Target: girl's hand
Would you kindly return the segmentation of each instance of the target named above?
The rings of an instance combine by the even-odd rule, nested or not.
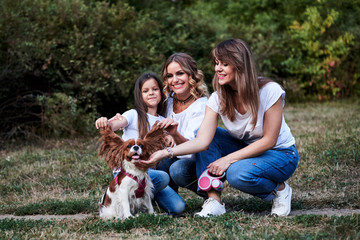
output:
[[[170,135],[168,135],[165,137],[165,141],[167,145],[165,146],[169,147],[173,147],[175,144],[174,138]]]
[[[211,173],[215,175],[220,176],[228,169],[231,164],[230,160],[227,159],[226,156],[219,159],[214,162],[210,163],[207,167]]]
[[[168,157],[169,153],[168,154],[167,150],[160,150],[153,153],[148,160],[140,160],[138,164],[140,167],[147,168],[153,167],[157,165],[161,160],[167,157]]]
[[[157,124],[162,128],[166,129],[169,133],[171,135],[175,135],[177,132],[178,122],[177,122],[170,118],[165,118],[167,119],[164,119]]]
[[[95,121],[95,125],[97,129],[101,128],[105,128],[108,124],[108,119],[105,117],[101,117],[99,118]]]

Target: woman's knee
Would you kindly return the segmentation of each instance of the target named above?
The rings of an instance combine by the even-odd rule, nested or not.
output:
[[[170,176],[168,175],[169,174],[163,171],[159,171],[159,173],[157,174],[159,174],[158,178],[160,183],[159,184],[159,188],[162,189],[164,188],[169,184],[170,180]]]
[[[163,159],[156,168],[157,170],[161,170],[167,173],[169,173],[169,169],[172,164],[174,163],[174,159],[172,158],[166,158],[168,159]]]
[[[241,169],[233,167],[230,166],[227,171],[226,174],[226,178],[229,184],[234,187],[242,191],[246,191],[246,192],[250,189],[254,187],[258,184],[257,178],[251,171],[247,170],[244,169],[246,168]]]
[[[178,215],[182,213],[185,209],[185,203],[181,197],[171,188],[168,185],[166,188],[159,192],[155,194],[155,199],[161,208],[167,212],[172,215]]]
[[[163,171],[150,169],[148,172],[151,180],[154,186],[154,191],[156,192],[160,191],[166,187],[169,183],[170,182],[170,178],[168,174],[167,173]]]
[[[187,159],[179,159],[179,160],[175,162],[170,166],[169,170],[169,174],[172,180],[179,186],[184,187],[188,184],[190,183],[188,182],[194,179],[192,178],[196,178],[195,161],[194,161]]]
[[[178,215],[182,214],[185,210],[185,202],[183,201],[178,201],[172,208],[170,214],[173,215]]]
[[[174,162],[169,168],[169,174],[174,180],[174,178],[178,178],[180,174],[181,177],[182,170],[181,172],[182,167],[180,162],[178,161]]]

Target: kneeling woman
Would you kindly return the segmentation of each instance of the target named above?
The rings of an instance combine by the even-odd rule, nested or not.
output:
[[[285,92],[277,83],[264,78],[258,78],[250,49],[244,41],[237,39],[230,39],[218,44],[212,51],[215,73],[213,80],[213,86],[215,91],[208,100],[205,116],[196,138],[175,147],[159,151],[153,154],[148,161],[142,161],[143,165],[154,165],[163,158],[200,152],[200,158],[197,162],[197,173],[198,177],[207,167],[212,175],[221,175],[226,171],[226,178],[230,185],[242,191],[267,201],[273,200],[272,215],[286,216],[290,213],[292,189],[285,182],[294,172],[298,163],[298,154],[292,134],[284,119],[283,111]],[[195,215],[206,217],[212,215],[220,215],[226,213],[225,206],[221,199],[221,192],[214,190],[207,191],[209,197],[204,203],[202,211]],[[218,116],[220,116],[227,130],[217,127],[218,121]]]

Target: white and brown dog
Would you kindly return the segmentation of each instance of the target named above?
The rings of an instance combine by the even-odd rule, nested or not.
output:
[[[99,131],[102,135],[100,140],[101,144],[99,152],[99,156],[103,157],[104,159],[112,169],[121,169],[117,176],[110,183],[100,203],[100,217],[106,219],[110,219],[114,218],[122,220],[132,216],[139,212],[155,213],[151,202],[152,196],[152,190],[153,185],[146,169],[141,169],[136,167],[135,163],[142,159],[148,159],[151,154],[156,151],[165,147],[165,131],[155,124],[151,130],[146,135],[143,139],[132,139],[125,141],[122,139],[108,127]]]

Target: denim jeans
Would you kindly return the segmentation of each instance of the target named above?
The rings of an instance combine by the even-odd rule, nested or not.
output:
[[[158,170],[150,169],[149,168],[148,173],[154,186],[153,190],[153,194],[155,195],[162,190],[167,186],[170,180],[170,178],[168,174],[166,172]]]
[[[190,190],[194,192],[200,196],[204,198],[208,197],[206,193],[198,190],[197,181],[196,160],[198,156],[196,155],[196,159],[179,159],[175,158],[171,159],[166,159],[162,166],[159,165],[158,169],[169,172],[170,178],[170,182],[169,186],[173,188],[177,192],[179,186]],[[164,165],[168,167],[167,171],[164,167]],[[173,182],[173,185],[170,183]]]
[[[178,195],[178,193],[173,190],[170,186],[166,186],[165,188],[155,194],[155,200],[162,209],[166,212],[171,215],[176,215],[174,216],[181,214],[185,209],[185,203],[182,198]]]
[[[240,160],[230,165],[226,172],[226,178],[229,184],[235,188],[267,201],[272,200],[275,196],[275,192],[278,188],[279,184],[291,177],[298,165],[299,156],[295,145],[286,148],[278,149],[271,149],[256,157]],[[214,137],[208,149],[198,154],[198,161],[196,162],[197,176],[199,177],[209,164],[220,158],[238,150],[239,150],[247,145],[242,141],[234,138],[224,129],[218,127]]]
[[[170,175],[169,171],[170,167],[176,160],[176,158],[167,158],[169,159],[164,159],[160,161],[160,162],[156,168],[157,170],[161,170],[165,172]],[[178,185],[174,182],[172,178],[170,176],[170,180],[169,185],[175,192],[178,192]]]
[[[185,203],[181,197],[168,185],[170,179],[169,175],[165,171],[159,170],[149,169],[148,172],[151,179],[154,185],[154,199],[162,209],[171,215],[178,215],[182,213],[185,209]]]
[[[171,165],[169,169],[169,174],[171,178],[177,185],[181,187],[186,188],[196,193],[197,193],[197,187],[196,166],[196,159],[185,159],[187,158],[182,159],[180,158]]]
[[[185,187],[187,184],[187,178],[183,179],[180,176],[181,182],[177,177],[174,179],[170,176],[170,180],[169,185],[159,192],[155,194],[155,199],[159,206],[168,213],[172,215],[178,215],[182,213],[185,209],[185,203],[182,198],[178,194],[178,186]],[[159,164],[156,169],[163,171],[170,174],[171,169],[176,169],[179,161],[182,162],[181,160],[174,158],[167,159],[163,159]],[[191,181],[193,181],[195,185],[195,190],[197,185],[196,181],[195,168],[195,160],[193,164],[194,175]],[[182,173],[186,173],[189,171],[185,169]],[[184,174],[187,175],[189,174]]]
[[[163,210],[172,215],[177,215],[182,213],[185,209],[185,203],[181,197],[170,187],[168,186],[170,179],[169,175],[165,172],[160,170],[150,169],[148,171],[149,177],[150,177],[154,187],[153,192],[155,200]],[[113,172],[114,179],[119,172]]]

